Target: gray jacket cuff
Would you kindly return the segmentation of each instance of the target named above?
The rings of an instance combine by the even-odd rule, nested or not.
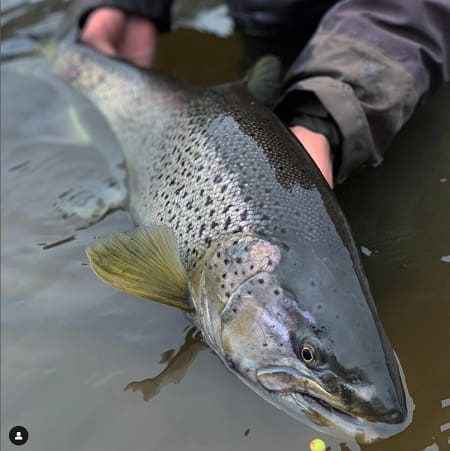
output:
[[[288,114],[290,109],[289,105],[295,95],[296,114],[303,113],[324,118],[329,114],[338,128],[341,136],[341,145],[339,149],[334,149],[336,162],[335,173],[336,182],[343,182],[353,170],[365,162],[377,166],[382,160],[382,156],[393,137],[410,116],[419,100],[419,95],[415,88],[412,76],[400,65],[370,45],[339,35],[316,34],[286,77],[286,90],[278,108]]]

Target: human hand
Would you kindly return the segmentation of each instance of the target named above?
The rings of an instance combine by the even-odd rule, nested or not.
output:
[[[312,131],[302,126],[293,126],[291,130],[307,151],[332,189],[334,185],[333,176],[333,155],[327,138],[323,135]]]
[[[124,58],[134,64],[141,67],[149,67],[152,65],[156,48],[158,35],[156,27],[151,20],[141,16],[132,14],[127,14],[115,8],[107,7],[102,7],[93,11],[88,17],[80,36],[80,41],[85,44],[109,56]]]

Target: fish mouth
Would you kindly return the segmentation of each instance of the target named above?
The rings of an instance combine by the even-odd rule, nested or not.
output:
[[[359,417],[345,411],[335,405],[330,404],[327,400],[309,393],[302,392],[291,393],[294,402],[309,413],[314,423],[325,426],[338,426],[346,430],[351,429],[363,424],[363,420]]]
[[[351,436],[362,444],[367,444],[394,434],[390,426],[379,423],[375,423],[342,409],[341,405],[328,392],[306,375],[292,368],[286,367],[271,367],[257,370],[256,374],[259,385],[271,395],[271,402],[291,416],[301,421],[307,416],[311,425],[319,430],[326,429],[331,429],[330,433],[342,437]],[[291,382],[290,387],[286,382]],[[281,384],[276,383],[281,380]],[[286,383],[284,387],[282,382]]]
[[[343,417],[347,421],[357,421],[358,417],[354,416],[331,404],[322,398],[315,396],[310,393],[302,392],[296,392],[294,396],[301,396],[307,405],[310,406],[313,411],[318,414],[325,419],[331,416],[336,416]]]
[[[315,421],[321,424],[327,424],[334,423],[334,419],[338,417],[347,422],[357,423],[360,422],[360,418],[342,409],[339,403],[335,401],[329,393],[305,374],[299,371],[289,367],[272,367],[257,370],[257,380],[264,388],[270,392],[279,394],[285,396],[290,396],[301,409],[314,417]]]

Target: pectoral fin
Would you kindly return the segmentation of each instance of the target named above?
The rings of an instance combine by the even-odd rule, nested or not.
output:
[[[146,227],[140,227],[131,232],[112,234],[96,241],[87,248],[86,252],[93,270],[100,279],[118,289],[125,292],[157,302],[169,305],[185,310],[189,310],[187,276],[179,257],[175,236],[168,227],[161,225]]]

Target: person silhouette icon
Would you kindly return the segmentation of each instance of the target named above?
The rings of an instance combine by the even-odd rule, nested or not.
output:
[[[9,430],[9,436],[10,442],[14,445],[19,446],[23,445],[28,442],[29,434],[26,428],[22,426],[15,426]]]

